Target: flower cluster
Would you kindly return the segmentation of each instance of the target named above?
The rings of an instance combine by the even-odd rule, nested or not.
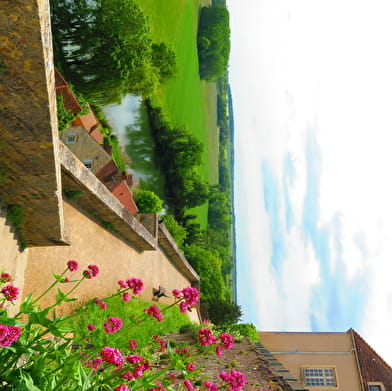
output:
[[[212,331],[208,328],[200,328],[198,334],[198,338],[201,345],[204,346],[217,345],[215,351],[217,356],[223,356],[223,349],[231,349],[234,345],[234,340],[233,336],[227,333],[223,333],[219,336],[220,344],[218,344],[218,338],[213,335]]]
[[[18,297],[19,292],[19,288],[16,287],[12,285],[5,285],[1,290],[1,292],[4,296],[6,301],[13,301],[17,299]]]
[[[117,332],[122,328],[123,324],[123,320],[117,317],[108,317],[108,321],[104,322],[104,327],[106,334],[113,334]]]
[[[103,310],[107,308],[107,304],[103,301],[99,299],[97,299],[93,302],[96,304],[102,309],[103,309]]]
[[[77,261],[73,260],[69,260],[67,263],[68,270],[72,272],[78,270],[78,265]]]
[[[198,338],[202,346],[207,346],[212,345],[217,343],[217,339],[213,334],[211,330],[207,328],[200,328],[198,332]]]
[[[203,383],[207,390],[208,391],[218,391],[218,387],[214,384],[212,382],[206,381]]]
[[[127,286],[132,290],[135,295],[140,294],[144,287],[142,280],[135,278],[129,278],[131,279],[127,279],[126,282]]]
[[[247,381],[246,376],[242,373],[238,371],[232,369],[230,373],[223,371],[220,374],[220,378],[225,382],[229,384],[229,386],[228,391],[240,391],[245,385]]]
[[[12,280],[12,276],[8,273],[1,273],[0,278],[0,283],[4,283],[11,282]]]
[[[125,359],[119,350],[115,348],[111,347],[104,347],[100,353],[101,356],[103,360],[104,361],[110,364],[112,364],[118,367],[124,364],[125,360]]]
[[[149,316],[154,317],[157,321],[161,322],[165,319],[164,318],[158,307],[154,305],[152,305],[148,308],[144,309],[144,312],[148,314]]]
[[[90,279],[97,276],[99,273],[99,267],[96,265],[88,265],[87,269],[83,271],[83,276],[88,279]]]
[[[11,345],[16,341],[18,340],[21,334],[21,330],[20,327],[14,326],[9,326],[0,324],[0,346],[6,347]]]
[[[181,291],[176,289],[172,291],[173,295],[178,299],[183,299],[179,304],[181,313],[184,313],[192,306],[196,304],[199,300],[199,292],[197,288],[189,287],[182,289]]]

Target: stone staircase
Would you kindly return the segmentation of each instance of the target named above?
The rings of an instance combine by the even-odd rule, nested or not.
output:
[[[257,350],[268,363],[271,370],[273,372],[278,376],[281,376],[291,387],[295,391],[309,391],[308,389],[304,388],[299,380],[293,376],[288,369],[283,366],[279,360],[275,358],[275,356],[268,351],[261,343],[255,343]]]
[[[213,353],[199,358],[196,363],[197,367],[201,369],[204,377],[217,384],[221,383],[219,376],[220,371],[224,371],[229,372],[232,368],[245,374],[247,378],[247,383],[243,391],[258,391],[266,389],[272,391],[299,391],[303,388],[293,388],[289,382],[283,377],[283,373],[274,370],[273,360],[270,362],[264,358],[259,349],[255,344],[245,338],[242,342],[236,342],[233,348],[229,350],[225,350],[222,357],[218,357]],[[175,341],[176,344],[186,344],[192,346],[198,341],[192,334],[169,334],[164,338],[170,341]]]

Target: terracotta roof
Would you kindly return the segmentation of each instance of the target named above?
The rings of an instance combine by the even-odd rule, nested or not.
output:
[[[55,79],[56,95],[62,95],[65,108],[74,114],[76,114],[82,110],[82,108],[78,101],[74,95],[63,77],[60,73],[56,67],[55,70]]]
[[[125,180],[121,180],[123,181],[118,181],[110,182],[106,184],[107,187],[112,193],[129,211],[129,212],[134,214],[138,212],[138,209],[134,200],[133,201],[133,196]]]

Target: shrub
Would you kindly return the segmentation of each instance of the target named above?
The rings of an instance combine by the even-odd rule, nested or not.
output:
[[[161,199],[153,192],[148,190],[140,189],[136,189],[134,192],[134,199],[139,209],[139,213],[160,213],[163,208],[163,204]]]

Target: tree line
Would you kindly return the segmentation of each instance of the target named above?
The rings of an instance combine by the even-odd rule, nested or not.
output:
[[[136,0],[51,0],[51,17],[56,55],[60,61],[66,76],[88,99],[101,104],[107,104],[120,101],[123,96],[130,93],[138,95],[150,96],[160,82],[174,75],[176,71],[176,64],[175,53],[166,43],[153,42],[147,17],[144,13]]]

